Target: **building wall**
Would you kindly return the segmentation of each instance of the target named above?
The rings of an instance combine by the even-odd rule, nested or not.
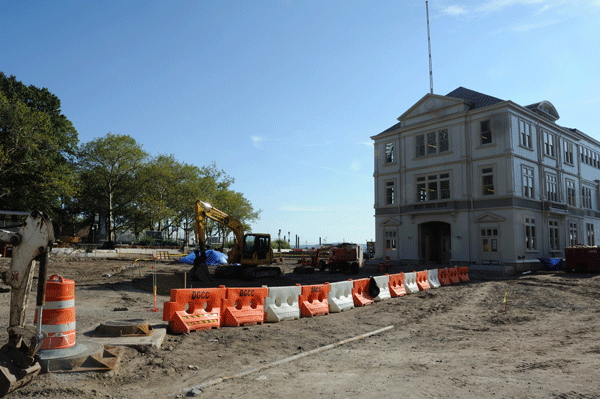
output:
[[[522,269],[537,261],[537,257],[562,257],[571,240],[569,229],[570,223],[577,226],[577,244],[587,244],[589,223],[593,226],[593,243],[598,242],[600,233],[599,191],[600,165],[600,143],[579,132],[564,128],[526,108],[508,101],[467,112],[465,105],[454,103],[445,104],[442,96],[430,96],[441,109],[432,108],[427,95],[404,115],[408,123],[375,136],[374,182],[375,190],[376,257],[388,256],[392,259],[414,264],[423,264],[430,255],[452,264],[476,263],[513,264]],[[433,154],[417,156],[417,143],[427,142],[427,134],[446,130],[448,135],[447,150]],[[442,177],[447,174],[449,178],[449,197],[435,200],[418,201],[423,192],[417,184],[436,180],[439,188]],[[451,249],[449,256],[440,258],[424,249],[430,231],[439,230]],[[549,201],[547,175],[556,176],[556,201]],[[492,142],[482,143],[481,124],[488,120],[492,135]],[[550,223],[555,224],[559,233],[558,248],[550,248]],[[567,181],[574,182],[576,205],[567,205]],[[592,209],[585,209],[583,201],[582,187],[589,189]],[[484,184],[484,173],[493,171],[493,194],[489,195],[491,187]],[[530,140],[521,136],[521,126],[528,123]],[[553,137],[553,154],[547,156],[549,136]],[[565,153],[566,143],[572,143],[572,157]],[[388,204],[390,183],[394,191],[393,202]],[[393,161],[389,162],[389,145],[393,146]],[[432,147],[443,148],[439,139]]]

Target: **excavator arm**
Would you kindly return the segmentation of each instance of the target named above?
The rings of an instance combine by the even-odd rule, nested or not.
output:
[[[251,280],[259,276],[280,276],[282,272],[279,267],[257,267],[261,265],[270,265],[273,261],[273,256],[269,234],[244,234],[243,227],[240,221],[201,201],[196,201],[195,206],[195,225],[196,239],[200,248],[196,253],[196,259],[191,271],[193,276],[200,279],[210,279],[205,262],[206,241],[205,232],[207,218],[231,229],[235,235],[234,246],[228,254],[229,265],[217,267],[215,271],[215,276],[224,278],[236,276]],[[236,266],[231,264],[241,264]]]
[[[53,228],[49,218],[43,212],[33,211],[27,218],[24,224],[20,226],[16,232],[5,230],[0,230],[0,243],[12,244],[13,248],[11,264],[8,270],[2,277],[11,288],[10,320],[8,330],[9,340],[0,350],[0,397],[30,382],[39,372],[41,368],[36,357],[36,353],[42,338],[40,324],[36,330],[33,326],[25,326],[25,319],[36,261],[40,263],[40,272],[38,281],[37,302],[41,322],[41,311],[44,304],[47,257],[54,240]]]
[[[243,227],[240,221],[230,216],[206,203],[198,200],[195,204],[195,229],[196,239],[202,252],[206,251],[206,236],[205,232],[207,219],[213,220],[220,224],[229,228],[233,231],[235,238],[235,243],[233,248],[229,254],[229,263],[240,263],[242,258],[242,252],[244,237]]]

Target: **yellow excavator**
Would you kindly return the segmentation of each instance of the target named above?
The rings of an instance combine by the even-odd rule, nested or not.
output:
[[[32,211],[21,226],[15,226],[16,230],[0,229],[0,243],[11,245],[13,249],[12,254],[11,265],[2,278],[11,288],[10,317],[8,331],[8,342],[0,348],[0,397],[28,383],[38,375],[41,369],[37,352],[45,336],[41,328],[41,316],[44,304],[47,275],[46,267],[48,254],[51,250],[54,239],[53,225],[44,213],[37,211]],[[25,317],[33,281],[33,276],[36,262],[39,263],[39,272],[36,304],[39,316],[37,326],[25,325]]]
[[[218,266],[215,270],[215,277],[222,278],[235,278],[254,279],[258,277],[277,277],[281,275],[281,269],[277,267],[267,266],[272,264],[274,259],[271,244],[271,238],[269,234],[251,233],[244,234],[243,227],[240,221],[213,207],[209,204],[198,200],[195,204],[195,234],[199,249],[196,252],[196,260],[191,271],[192,276],[202,280],[209,278],[206,263],[206,223],[208,219],[212,220],[232,230],[234,234],[234,244],[228,255],[228,265]]]

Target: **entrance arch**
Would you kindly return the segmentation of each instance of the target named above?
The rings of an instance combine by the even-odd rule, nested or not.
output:
[[[426,265],[444,265],[450,263],[451,253],[451,225],[448,223],[435,221],[423,223],[419,225],[419,255],[422,263]]]

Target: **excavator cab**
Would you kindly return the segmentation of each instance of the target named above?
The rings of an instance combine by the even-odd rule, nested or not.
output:
[[[243,254],[242,263],[252,262],[250,263],[262,264],[271,263],[272,257],[272,252],[270,240],[270,235],[266,234],[246,234],[244,237]]]

